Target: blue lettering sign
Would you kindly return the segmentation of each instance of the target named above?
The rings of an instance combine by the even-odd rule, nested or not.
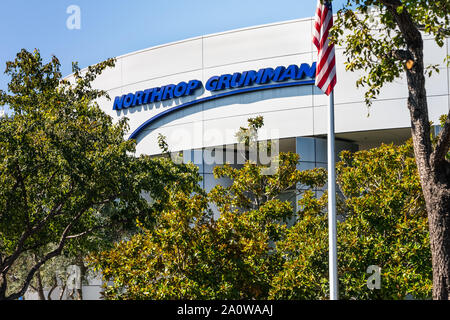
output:
[[[215,76],[212,76],[207,82],[205,86],[206,90],[211,91],[213,91],[217,89],[219,77]]]
[[[279,66],[275,68],[264,68],[257,71],[253,70],[244,71],[243,73],[237,72],[233,74],[224,74],[220,76],[213,76],[208,79],[205,85],[205,89],[212,92],[216,91],[227,90],[245,87],[250,87],[254,85],[263,85],[272,82],[284,82],[288,80],[298,81],[307,78],[314,79],[316,71],[316,61],[311,66],[305,63],[299,65],[291,65],[287,67]],[[115,97],[113,106],[113,110],[119,110],[146,104],[178,98],[195,94],[197,89],[203,88],[202,82],[198,80],[191,80],[188,82],[181,82],[177,85],[171,84],[161,87],[152,88]]]
[[[316,62],[314,62],[311,67],[310,65],[305,63],[301,65],[298,71],[298,73],[296,77],[296,80],[300,80],[306,77],[311,78],[315,78],[316,72]]]
[[[190,80],[187,86],[187,91],[186,89],[185,95],[190,95],[192,94],[198,89],[202,86],[202,82],[198,80]]]

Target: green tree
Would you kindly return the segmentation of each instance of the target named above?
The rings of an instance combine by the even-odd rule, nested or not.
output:
[[[249,160],[240,168],[234,168],[230,165],[218,166],[213,170],[216,178],[228,177],[232,183],[226,187],[218,185],[208,194],[201,192],[184,193],[172,192],[167,207],[158,214],[155,228],[142,228],[142,232],[128,240],[116,244],[113,249],[92,255],[91,262],[103,274],[105,282],[105,298],[113,299],[326,299],[328,295],[328,272],[327,193],[319,197],[313,189],[324,185],[326,174],[323,168],[303,172],[297,169],[299,156],[291,153],[282,153],[273,161],[279,161],[275,171],[267,176],[267,166]],[[425,206],[411,141],[401,146],[385,145],[371,150],[354,153],[344,152],[338,167],[338,181],[344,197],[339,203],[339,211],[342,218],[338,224],[339,274],[341,297],[348,299],[403,299],[408,293],[417,298],[428,298],[431,294],[431,258]],[[249,128],[241,128],[237,134],[238,140],[248,146],[258,146],[257,131],[263,124],[262,118],[249,119]],[[369,275],[365,272],[370,265],[378,265],[382,268],[381,290],[369,290],[366,285]],[[282,201],[279,196],[290,191],[294,197],[300,195],[299,210],[295,215],[291,201]],[[214,219],[209,204],[214,205],[221,214]],[[298,187],[305,184],[311,188],[303,193]]]
[[[323,184],[326,179],[326,172],[322,168],[304,172],[297,169],[299,155],[291,153],[281,153],[277,159],[272,159],[278,163],[272,175],[266,175],[268,166],[247,160],[241,168],[237,169],[228,164],[214,168],[214,174],[216,178],[228,177],[232,183],[227,187],[218,185],[208,194],[199,191],[190,193],[171,192],[167,207],[158,214],[154,228],[142,228],[142,233],[126,241],[118,242],[113,249],[92,255],[91,262],[103,274],[105,282],[105,298],[110,299],[262,299],[268,298],[272,277],[280,271],[283,264],[283,256],[275,249],[275,243],[284,237],[294,213],[292,202],[279,200],[280,193],[291,191],[294,197],[301,192],[298,188],[300,184],[314,187]],[[262,116],[249,120],[249,126],[238,131],[237,138],[247,147],[260,145],[265,151],[268,146],[257,142],[257,131],[263,124]],[[220,212],[220,216],[214,220],[211,204]]]
[[[47,261],[62,254],[83,253],[102,248],[122,233],[135,227],[136,217],[147,225],[153,222],[153,212],[163,210],[168,194],[164,191],[167,184],[175,190],[192,189],[192,185],[197,185],[192,169],[185,166],[175,165],[167,159],[151,159],[145,156],[135,158],[135,141],[125,141],[123,137],[128,129],[126,118],[113,123],[112,118],[102,112],[95,101],[100,97],[108,95],[104,91],[93,89],[91,83],[105,68],[114,66],[114,60],[110,59],[82,71],[74,64],[73,81],[62,79],[59,60],[55,57],[45,64],[37,50],[32,53],[22,49],[14,61],[7,63],[6,72],[11,78],[8,86],[9,92],[0,91],[0,105],[8,105],[13,113],[12,117],[0,117],[0,299],[16,299],[24,294],[36,273]],[[26,255],[33,256],[37,259],[30,263],[21,280],[10,277],[18,263]],[[8,290],[10,281],[21,281],[14,291]],[[153,203],[144,199],[143,191],[152,197]]]
[[[431,256],[425,204],[413,152],[412,141],[400,146],[384,145],[370,150],[353,153],[346,151],[341,154],[342,161],[337,164],[338,183],[344,196],[338,210],[343,219],[338,224],[338,267],[340,296],[344,299],[404,299],[408,293],[419,299],[431,298],[432,280]],[[280,299],[326,299],[328,295],[328,236],[327,232],[326,199],[316,199],[310,191],[302,200],[298,222],[290,229],[287,238],[277,244],[277,248],[287,256],[283,270],[274,278],[270,297]],[[368,290],[367,283],[369,275],[365,273],[370,265],[378,265],[381,269],[381,289]]]
[[[450,34],[450,2],[445,0],[348,0],[344,8],[338,11],[338,17],[332,34],[345,47],[346,69],[352,71],[362,70],[366,73],[357,81],[357,86],[367,86],[366,101],[369,105],[385,84],[393,81],[405,73],[408,85],[408,97],[407,104],[410,114],[414,151],[428,214],[433,268],[433,299],[450,299],[450,164],[446,157],[450,144],[450,117],[446,119],[435,145],[431,142],[427,97],[425,86],[427,73],[440,70],[435,66],[425,66],[423,34],[430,35],[441,48]]]

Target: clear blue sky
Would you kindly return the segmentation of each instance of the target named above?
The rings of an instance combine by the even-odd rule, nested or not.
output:
[[[8,77],[4,73],[6,61],[13,60],[17,52],[24,48],[30,51],[37,47],[46,61],[53,54],[57,56],[61,62],[63,75],[70,74],[72,61],[77,61],[82,68],[115,56],[161,44],[193,37],[244,27],[313,16],[317,0],[41,0],[37,1],[27,0],[0,0],[0,89],[7,90]],[[81,29],[69,30],[66,26],[66,22],[70,15],[66,11],[70,5],[78,5],[81,10]],[[335,10],[341,7],[344,0],[334,0]]]

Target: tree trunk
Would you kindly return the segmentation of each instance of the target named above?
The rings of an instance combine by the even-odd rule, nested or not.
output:
[[[60,293],[59,300],[62,300],[64,296],[64,293],[66,288],[66,284],[64,283],[62,286]]]
[[[39,300],[46,300],[43,287],[42,280],[39,270],[36,274],[37,280],[37,290],[39,298]]]
[[[52,300],[52,297],[51,296],[54,290],[58,287],[57,282],[55,282],[55,283],[49,291],[47,295],[47,300]]]
[[[76,289],[77,295],[77,300],[83,300],[83,298],[82,289],[80,288],[81,289]]]
[[[430,235],[430,243],[432,255],[433,279],[433,299],[450,300],[450,219],[449,215],[450,209],[450,187],[449,162],[445,159],[445,155],[436,160],[431,140],[431,134],[426,94],[423,57],[423,41],[419,32],[414,35],[410,34],[408,48],[414,59],[414,66],[407,70],[408,87],[409,91],[408,104],[411,117],[411,127],[415,156],[427,209]]]
[[[7,281],[6,274],[4,273],[2,273],[0,279],[0,300],[4,300],[6,295]]]
[[[450,300],[450,194],[449,190],[442,186],[432,182],[430,182],[428,187],[424,191],[428,214],[428,219],[430,235],[430,241],[432,257],[433,275],[433,299],[438,300]]]
[[[412,137],[414,146],[414,151],[427,209],[430,235],[430,244],[432,255],[433,279],[433,299],[450,299],[450,224],[449,220],[450,202],[450,176],[449,171],[450,163],[444,158],[448,151],[449,134],[447,126],[441,134],[445,135],[434,149],[432,144],[426,91],[423,52],[423,41],[422,36],[407,10],[397,11],[400,1],[394,1],[382,0],[394,17],[406,42],[410,62],[406,68],[406,72],[408,84],[408,108],[410,112]]]
[[[415,157],[418,169],[427,209],[430,237],[430,244],[432,256],[433,280],[433,299],[450,300],[450,164],[445,157],[449,150],[450,142],[450,123],[447,121],[438,140],[436,147],[432,145],[426,92],[423,53],[423,40],[420,32],[406,9],[400,11],[396,10],[403,2],[395,0],[381,0],[393,17],[401,32],[407,47],[409,63],[406,68],[409,95],[408,100],[408,108],[410,112],[411,126]]]

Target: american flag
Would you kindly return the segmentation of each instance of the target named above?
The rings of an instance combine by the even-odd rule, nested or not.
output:
[[[315,19],[315,24],[313,30],[313,42],[318,51],[318,56],[316,76],[316,86],[323,90],[326,95],[330,95],[337,81],[336,75],[335,58],[335,53],[334,44],[330,42],[328,37],[330,28],[333,26],[333,20],[332,5],[330,1],[324,0],[322,4],[320,0],[318,0],[317,9]]]

